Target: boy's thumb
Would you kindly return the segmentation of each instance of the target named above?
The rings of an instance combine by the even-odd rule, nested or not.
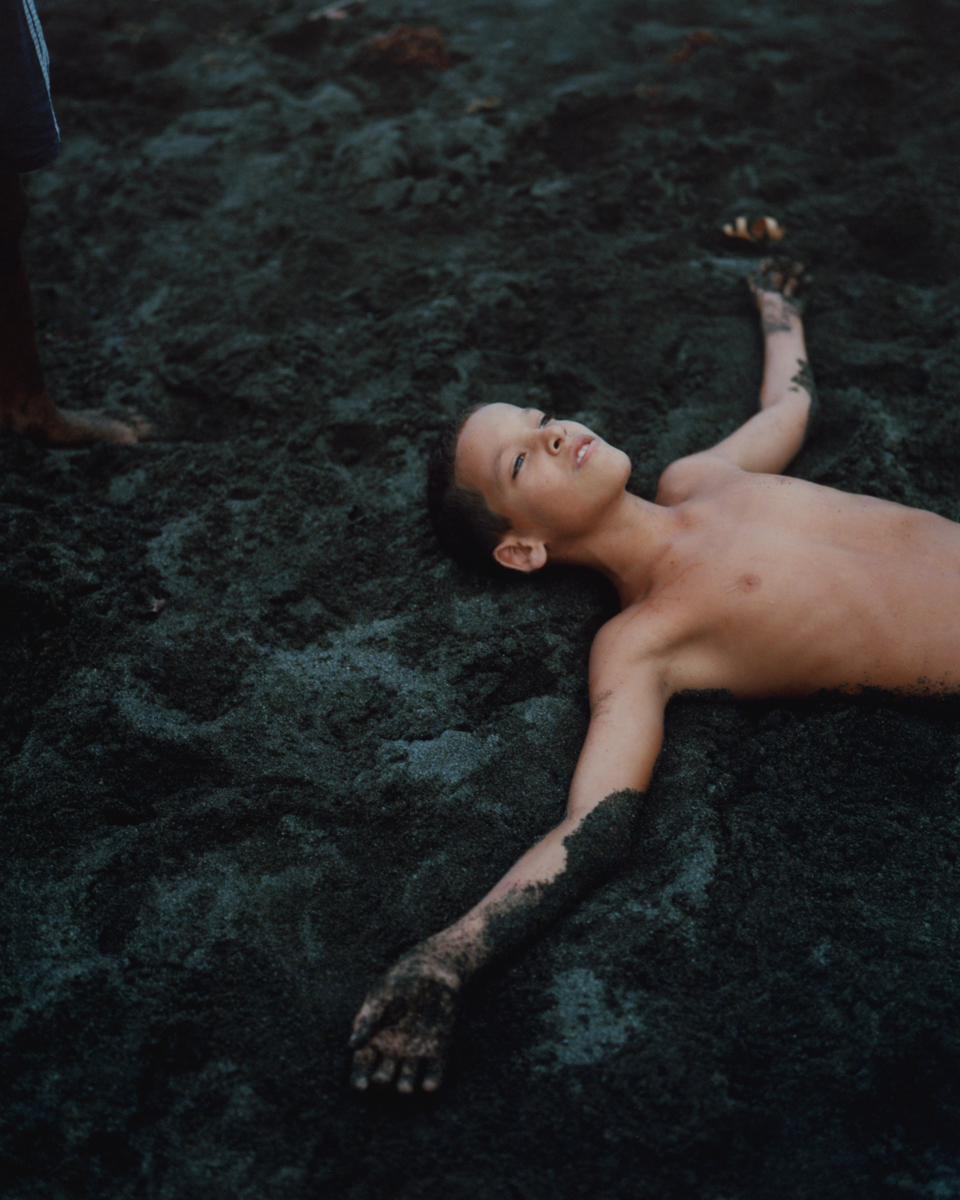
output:
[[[382,1013],[382,1005],[371,1004],[368,1000],[363,1006],[354,1021],[353,1028],[349,1041],[349,1047],[354,1050],[366,1043],[379,1026]]]
[[[349,1043],[350,1048],[356,1049],[363,1045],[381,1028],[404,1015],[408,1008],[406,997],[395,995],[384,996],[380,995],[375,1000],[366,1002],[355,1020]]]

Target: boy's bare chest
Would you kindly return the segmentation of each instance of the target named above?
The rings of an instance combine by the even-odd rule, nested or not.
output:
[[[741,695],[801,694],[822,688],[881,686],[910,687],[921,662],[960,666],[960,623],[943,615],[960,611],[960,527],[929,514],[794,481],[720,498],[712,508],[705,500],[657,564],[653,586],[637,608],[636,637],[658,644],[669,673],[671,690],[725,688]]]

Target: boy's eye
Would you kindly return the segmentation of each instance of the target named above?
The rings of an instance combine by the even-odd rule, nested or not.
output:
[[[514,462],[512,472],[512,478],[516,478],[525,458],[525,454],[519,454]],[[552,415],[544,413],[539,422],[539,427],[542,428],[552,420]]]

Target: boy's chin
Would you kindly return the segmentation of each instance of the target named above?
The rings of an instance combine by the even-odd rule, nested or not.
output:
[[[618,448],[610,446],[609,448],[620,461],[624,477],[624,486],[632,471],[632,462],[626,452]]]

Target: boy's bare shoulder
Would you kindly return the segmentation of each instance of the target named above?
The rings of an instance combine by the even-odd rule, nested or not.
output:
[[[659,479],[655,503],[668,507],[681,503],[700,491],[744,473],[737,466],[711,449],[673,461],[662,473]]]

